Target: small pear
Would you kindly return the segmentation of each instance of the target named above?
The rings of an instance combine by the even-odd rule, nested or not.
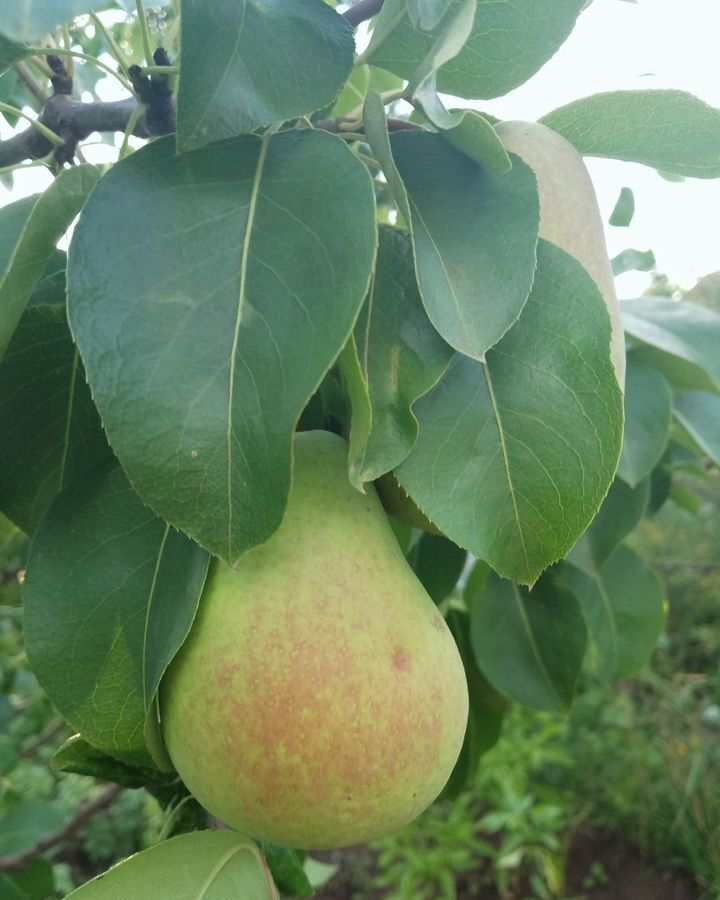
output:
[[[359,843],[393,831],[412,820],[439,794],[451,772],[463,742],[468,710],[467,682],[456,644],[442,617],[403,557],[373,487],[360,495],[347,480],[347,443],[328,432],[313,431],[296,434],[294,480],[286,514],[280,528],[267,542],[244,555],[235,570],[215,559],[191,633],[167,672],[161,691],[162,726],[170,757],[186,785],[211,814],[250,836],[289,847],[322,850]]]
[[[496,124],[496,131],[506,149],[520,157],[534,172],[538,187],[541,219],[539,235],[564,250],[582,264],[599,288],[605,300],[612,326],[612,357],[619,386],[624,387],[625,363],[624,336],[612,270],[606,246],[603,224],[593,184],[582,157],[569,141],[543,124],[518,121],[506,121]]]

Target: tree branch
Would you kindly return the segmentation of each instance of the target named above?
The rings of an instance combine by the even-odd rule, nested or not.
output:
[[[72,98],[72,83],[59,57],[48,56],[48,61],[53,73],[52,81],[54,93],[45,103],[39,121],[60,136],[66,144],[55,151],[55,159],[60,165],[72,161],[78,144],[94,132],[125,132],[138,103],[134,96],[118,101],[85,103]],[[175,111],[165,75],[145,77],[139,67],[131,67],[130,77],[144,110],[133,131],[136,136],[149,137],[173,132],[175,125]],[[35,129],[31,128],[0,143],[0,168],[17,165],[28,159],[41,159],[49,155],[54,149],[48,140]],[[168,65],[169,61],[164,51],[158,50],[154,56],[158,66]]]
[[[106,789],[103,793],[93,800],[83,804],[68,825],[38,843],[27,851],[17,854],[0,857],[0,872],[23,868],[29,863],[37,859],[49,850],[63,843],[71,837],[87,822],[99,812],[108,807],[123,790],[121,786],[115,785]]]
[[[349,24],[356,28],[361,23],[373,17],[380,12],[385,0],[360,0],[342,14]]]

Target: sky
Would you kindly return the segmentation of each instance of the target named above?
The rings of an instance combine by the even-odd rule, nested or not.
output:
[[[596,0],[581,16],[567,43],[529,82],[504,97],[477,105],[501,118],[533,120],[571,100],[601,91],[625,89],[674,88],[689,91],[712,105],[720,108],[720,0]],[[619,161],[588,159],[587,164],[594,181],[603,218],[607,222],[622,186],[630,187],[635,195],[636,213],[630,228],[605,227],[611,257],[629,247],[654,250],[659,270],[686,289],[694,285],[699,277],[720,269],[720,180],[688,179],[678,184],[665,181],[652,169]],[[0,185],[0,205],[45,188],[52,177],[42,169],[34,168],[17,174],[12,195]],[[649,274],[632,272],[618,278],[618,292],[621,297],[637,296],[650,282]],[[93,161],[107,161],[115,157],[110,148],[98,142],[85,153]],[[115,80],[104,78],[97,88],[105,100],[120,97]],[[0,139],[14,132],[1,120]]]

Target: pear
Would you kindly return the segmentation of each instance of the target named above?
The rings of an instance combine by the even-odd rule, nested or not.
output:
[[[612,326],[611,353],[619,386],[624,387],[625,363],[624,337],[612,270],[606,246],[603,224],[593,184],[582,157],[566,139],[543,124],[517,121],[504,121],[496,125],[496,131],[506,149],[520,157],[534,172],[538,185],[541,218],[539,235],[564,250],[580,262],[598,286],[605,300]]]
[[[214,559],[190,635],[168,670],[161,691],[162,728],[171,760],[188,788],[211,814],[252,837],[295,848],[328,849],[362,842],[389,833],[411,821],[440,793],[452,770],[463,741],[469,707],[465,675],[456,644],[444,620],[405,560],[372,485],[364,496],[352,488],[347,477],[347,443],[331,433],[311,430],[295,436],[294,481],[284,521],[270,540],[243,555],[235,570]]]

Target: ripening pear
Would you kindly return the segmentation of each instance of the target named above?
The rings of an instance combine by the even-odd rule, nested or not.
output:
[[[328,432],[313,431],[296,434],[294,480],[286,514],[280,528],[267,542],[244,555],[234,570],[215,559],[190,634],[164,679],[161,697],[162,726],[170,757],[186,785],[211,815],[256,838],[293,848],[327,849],[366,841],[399,828],[417,816],[439,794],[451,772],[463,742],[468,710],[466,678],[456,644],[443,618],[404,559],[373,487],[363,495],[352,488],[347,477],[347,444]]]
[[[534,172],[538,187],[541,219],[539,236],[564,250],[580,262],[597,284],[605,300],[612,326],[612,341],[611,352],[618,383],[624,387],[625,361],[624,337],[610,260],[608,256],[602,220],[593,184],[582,157],[569,141],[543,124],[517,121],[503,121],[496,126],[496,130],[506,149],[520,157]]]

